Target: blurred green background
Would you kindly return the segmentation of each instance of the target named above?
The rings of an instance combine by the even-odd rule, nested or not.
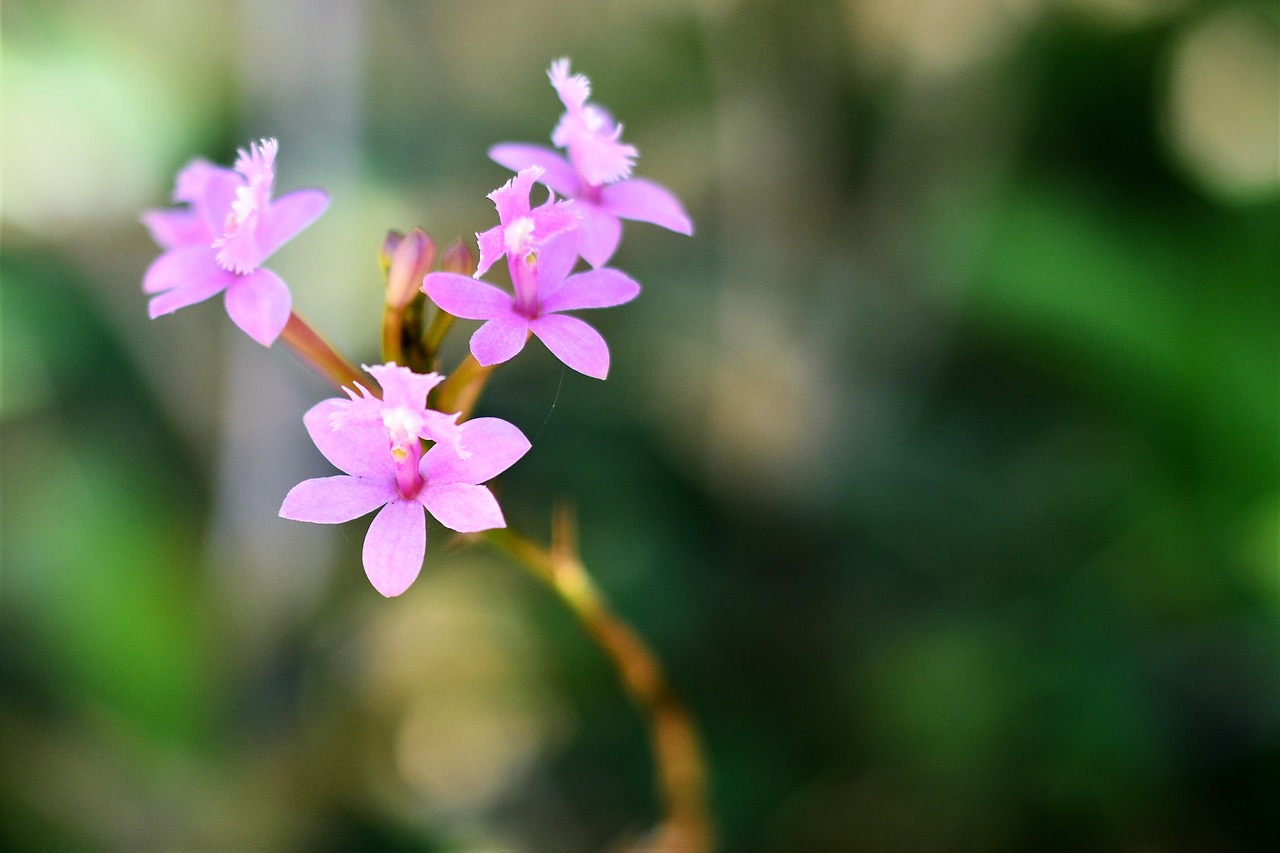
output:
[[[364,579],[358,555],[367,520],[329,529],[275,517],[293,483],[332,472],[303,432],[301,413],[331,392],[281,348],[261,349],[229,323],[218,299],[150,322],[139,279],[157,252],[136,217],[167,202],[177,168],[196,155],[228,165],[251,138],[280,137],[278,191],[323,185],[333,206],[271,262],[292,287],[295,307],[354,359],[374,362],[382,291],[375,255],[386,229],[422,226],[443,243],[496,221],[485,195],[508,176],[484,154],[497,141],[546,142],[561,109],[544,75],[552,58],[568,54],[641,152],[638,172],[675,190],[698,226],[694,239],[632,223],[613,263],[645,285],[636,303],[589,318],[609,337],[615,367],[605,384],[566,371],[537,344],[495,377],[480,411],[513,420],[535,447],[498,485],[510,522],[542,539],[556,498],[579,507],[585,561],[621,614],[652,642],[699,719],[711,760],[713,801],[725,850],[1243,849],[1274,839],[1280,751],[1280,14],[1275,3],[1171,0],[588,0],[545,2],[6,0],[3,9],[3,574],[0,578],[0,846],[14,850],[593,850],[645,831],[657,817],[642,726],[603,658],[557,601],[514,565],[486,549],[458,549],[433,525],[423,575],[404,597],[384,601]]]

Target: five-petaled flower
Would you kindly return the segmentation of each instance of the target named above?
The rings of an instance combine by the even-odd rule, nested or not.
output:
[[[423,455],[419,441],[396,447],[383,423],[357,420],[344,423],[345,399],[328,399],[316,405],[303,417],[306,428],[321,453],[345,474],[306,480],[291,489],[280,508],[282,518],[318,523],[342,523],[379,509],[370,525],[363,545],[363,564],[369,580],[378,592],[389,597],[403,593],[418,576],[426,553],[426,511],[449,529],[468,534],[505,526],[505,520],[493,494],[482,483],[506,470],[527,452],[531,445],[518,428],[498,418],[478,418],[459,425],[461,441],[470,453],[465,459],[450,444],[436,443]]]
[[[473,335],[470,342],[471,353],[483,367],[506,361],[520,352],[532,332],[566,365],[586,375],[604,380],[609,370],[609,352],[603,337],[587,323],[559,312],[578,309],[610,307],[632,300],[640,291],[639,283],[611,267],[569,275],[577,258],[575,235],[570,232],[550,241],[529,257],[530,273],[516,287],[514,296],[496,287],[459,274],[440,272],[425,276],[423,289],[437,305],[457,318],[487,320]]]
[[[178,173],[173,200],[190,205],[186,209],[149,211],[141,218],[158,244],[166,250],[144,273],[143,291],[154,295],[148,306],[152,319],[224,292],[227,312],[236,324],[258,342],[269,346],[284,328],[291,312],[291,298],[287,286],[274,272],[261,266],[275,251],[322,215],[329,197],[321,190],[300,190],[276,199],[271,198],[278,141],[269,138],[240,151],[234,169],[226,169],[201,160],[191,162]]]
[[[587,102],[591,85],[583,74],[569,75],[569,59],[562,58],[553,62],[547,74],[566,109],[552,135],[553,144],[568,151],[568,159],[544,146],[520,143],[503,143],[492,147],[488,154],[494,161],[519,173],[535,165],[544,171],[536,179],[558,194],[574,201],[574,210],[581,221],[578,252],[592,267],[601,268],[614,254],[621,236],[620,218],[648,222],[691,236],[694,226],[677,198],[667,189],[646,179],[629,177],[638,151],[620,140],[621,128],[603,108]]]

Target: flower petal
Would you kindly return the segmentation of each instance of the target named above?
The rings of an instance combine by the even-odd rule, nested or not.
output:
[[[633,178],[603,187],[601,193],[601,206],[622,218],[648,222],[687,235],[693,235],[693,225],[676,196],[664,187],[642,178]]]
[[[610,307],[625,303],[635,298],[640,291],[640,285],[620,271],[610,268],[586,271],[569,277],[548,297],[540,300],[540,310],[544,313],[558,312],[566,310]]]
[[[530,328],[543,342],[552,353],[570,368],[589,376],[600,379],[606,378],[609,367],[609,353],[605,341],[595,329],[579,319],[564,314],[545,314],[530,322]]]
[[[454,483],[438,486],[427,485],[420,495],[420,500],[437,520],[446,527],[461,533],[472,533],[506,526],[504,518],[496,500],[488,488],[480,485]]]
[[[400,595],[411,585],[421,570],[425,554],[426,528],[423,505],[416,500],[397,499],[387,504],[373,519],[366,535],[363,548],[363,562],[367,576],[376,590],[383,595],[389,597]]]
[[[210,232],[205,221],[198,211],[187,209],[173,209],[169,210],[152,210],[144,212],[141,218],[142,223],[147,227],[153,240],[164,249],[169,250],[196,245],[210,246],[216,235]]]
[[[343,475],[305,480],[292,488],[285,498],[279,512],[281,517],[294,520],[317,523],[340,523],[362,516],[398,497],[395,486],[388,482]]]
[[[464,422],[461,426],[461,444],[469,456],[464,459],[449,445],[437,444],[427,451],[419,464],[420,472],[429,487],[455,483],[480,484],[503,472],[523,456],[530,448],[530,442],[518,428],[503,419],[484,417]]]
[[[345,473],[367,479],[379,480],[394,488],[395,475],[389,440],[385,428],[380,424],[350,424],[334,429],[334,415],[344,412],[349,401],[332,397],[317,404],[304,415],[304,424],[315,445],[329,462]]]
[[[192,207],[204,220],[207,229],[211,235],[217,236],[223,233],[225,223],[238,189],[244,185],[243,177],[233,170],[217,166],[207,161],[198,159],[191,162],[180,171],[177,177],[173,196],[175,201],[191,203]]]
[[[213,259],[212,250],[200,247],[172,251],[163,255],[154,262],[144,278],[144,289],[151,288],[151,292],[165,290],[149,302],[149,314],[153,319],[212,297],[232,284],[236,276],[220,268]]]
[[[577,230],[580,226],[580,220],[575,210],[576,203],[572,201],[555,201],[549,190],[549,200],[531,211],[530,216],[534,222],[534,226],[531,239],[534,246],[541,246],[553,238],[566,232]]]
[[[490,158],[499,164],[516,172],[521,171],[531,166],[539,166],[545,171],[537,180],[564,197],[574,197],[580,192],[581,186],[576,174],[565,158],[552,149],[542,146],[520,143],[502,143],[491,147],[488,152]]]
[[[542,177],[543,169],[538,166],[533,166],[520,171],[503,185],[486,196],[494,203],[501,224],[508,225],[520,217],[530,214],[529,194],[533,184]]]
[[[435,303],[448,313],[464,319],[490,319],[511,313],[514,299],[509,294],[489,284],[456,273],[438,272],[426,275],[422,289]]]
[[[616,249],[620,240],[622,229],[618,216],[609,210],[593,203],[575,202],[578,207],[581,233],[579,243],[578,252],[592,267],[599,268],[609,261]]]
[[[233,322],[254,339],[265,346],[270,346],[285,327],[291,312],[291,298],[287,285],[273,272],[265,268],[258,268],[251,273],[235,276],[226,293],[226,309]]]
[[[329,201],[327,193],[315,189],[295,191],[273,201],[262,215],[257,228],[257,238],[263,261],[317,219],[327,208]]]
[[[142,288],[145,293],[154,293],[188,287],[211,278],[216,278],[222,287],[230,283],[230,277],[219,274],[227,272],[216,263],[216,252],[209,245],[180,247],[163,253],[149,266],[143,277]]]
[[[482,232],[476,232],[477,243],[480,257],[476,268],[473,277],[478,278],[482,275],[500,258],[506,253],[503,225],[499,225]]]
[[[488,366],[509,360],[522,350],[527,339],[530,323],[525,318],[511,314],[493,319],[481,326],[473,335],[470,341],[470,349],[477,361],[483,366]]]
[[[540,299],[547,294],[553,293],[570,273],[579,256],[578,243],[579,230],[575,229],[552,239],[537,251],[537,286]]]
[[[425,409],[427,396],[444,378],[436,372],[424,374],[415,373],[412,369],[391,362],[379,365],[363,365],[364,369],[376,379],[382,391],[382,399],[379,408],[400,406],[420,410]]]

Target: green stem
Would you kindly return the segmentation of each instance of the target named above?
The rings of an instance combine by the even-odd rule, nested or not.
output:
[[[437,360],[439,349],[446,334],[453,324],[455,317],[438,307],[423,338],[423,345],[430,368],[434,371]]]

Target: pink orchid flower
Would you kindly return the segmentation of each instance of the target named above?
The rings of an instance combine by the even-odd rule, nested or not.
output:
[[[479,418],[460,424],[461,440],[471,453],[466,459],[448,444],[435,444],[423,455],[416,439],[408,446],[398,446],[382,423],[352,422],[335,428],[334,422],[342,422],[346,400],[330,399],[317,404],[303,417],[306,428],[321,453],[345,474],[303,481],[288,492],[279,511],[282,518],[317,523],[342,523],[379,509],[368,529],[363,548],[363,564],[369,580],[377,591],[387,597],[399,596],[413,583],[422,568],[426,544],[426,511],[452,531],[469,533],[505,527],[505,520],[493,493],[481,484],[506,470],[527,452],[531,445],[517,427],[498,418]]]
[[[272,271],[261,266],[274,252],[318,218],[328,205],[328,195],[320,190],[300,190],[272,201],[271,195],[278,142],[271,138],[239,151],[234,169],[225,169],[202,160],[193,161],[178,174],[173,201],[189,204],[186,209],[149,211],[141,218],[158,244],[166,250],[144,273],[143,291],[154,295],[148,306],[152,319],[225,292],[225,305],[231,320],[258,342],[269,346],[285,327],[291,312],[291,296],[285,283]]]
[[[609,352],[603,337],[587,323],[559,312],[578,309],[610,307],[630,301],[640,292],[640,285],[618,270],[603,268],[569,276],[577,257],[575,233],[570,232],[547,243],[520,263],[527,269],[517,278],[514,296],[496,287],[459,274],[440,272],[425,276],[423,289],[440,308],[457,317],[488,321],[475,332],[470,341],[471,353],[483,367],[507,361],[522,350],[530,333],[537,336],[557,358],[574,370],[604,380],[609,370]]]
[[[693,234],[693,225],[678,199],[667,189],[646,179],[630,177],[638,150],[620,141],[622,129],[602,107],[586,102],[590,94],[590,82],[583,74],[569,75],[569,60],[563,57],[552,64],[547,74],[566,109],[552,135],[553,144],[568,151],[567,159],[548,147],[521,143],[502,143],[491,148],[488,155],[497,163],[518,172],[536,166],[544,170],[537,179],[556,193],[574,201],[574,209],[581,221],[578,253],[594,268],[602,267],[613,255],[621,238],[621,219],[644,221],[687,235]]]

